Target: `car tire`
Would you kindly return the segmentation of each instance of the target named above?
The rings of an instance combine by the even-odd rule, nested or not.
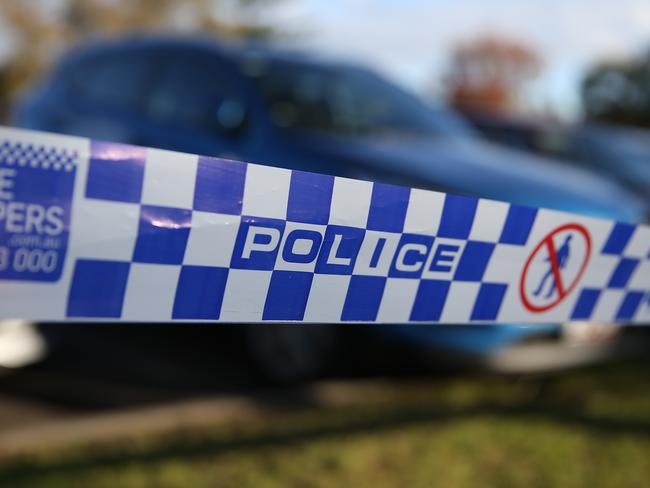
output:
[[[311,379],[326,371],[330,367],[339,347],[339,341],[334,326],[294,324],[269,324],[258,326],[248,326],[246,333],[247,344],[253,361],[258,367],[263,376],[274,382],[283,383],[293,383]]]

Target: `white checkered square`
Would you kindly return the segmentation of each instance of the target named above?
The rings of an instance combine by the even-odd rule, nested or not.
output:
[[[132,259],[138,227],[140,206],[132,204],[86,199],[81,206],[76,206],[73,212],[73,221],[72,226],[76,231],[71,234],[70,247],[74,249],[78,258],[91,258],[128,261]]]
[[[402,278],[388,278],[386,282],[382,299],[378,313],[377,321],[393,323],[405,323],[409,321],[412,307],[418,290],[419,280]]]
[[[525,262],[531,250],[521,246],[506,244],[497,244],[494,249],[483,278],[483,282],[504,283],[518,283],[522,273]]]
[[[342,225],[361,228],[366,228],[370,205],[373,185],[371,182],[354,180],[344,178],[336,177],[334,181],[329,220],[329,224]]]
[[[314,274],[304,316],[304,321],[309,322],[340,322],[350,280],[350,275],[334,275]]]
[[[229,272],[221,309],[220,320],[226,322],[258,322],[262,320],[263,313],[272,272],[266,271],[230,269]]]
[[[387,276],[400,239],[400,234],[375,231],[366,231],[355,265],[353,272],[355,275],[378,276]],[[380,239],[385,239],[385,243],[375,267],[371,267],[373,257]]]
[[[644,259],[648,259],[650,254],[650,227],[645,227],[637,226],[635,231],[623,252],[624,257],[632,257]]]
[[[247,168],[246,180],[243,199],[242,214],[245,215],[278,219],[286,219],[287,215],[287,210],[291,171],[284,169],[262,166],[253,164],[249,164]]]
[[[19,318],[42,321],[61,320],[66,316],[65,310],[69,293],[68,284],[72,267],[68,266],[69,271],[64,274],[63,278],[56,283],[51,283],[46,286],[40,283],[36,284],[26,281],[0,280],[0,286],[1,318]],[[14,347],[11,343],[7,342],[7,347]]]
[[[192,225],[185,252],[183,263],[187,265],[229,267],[240,222],[240,216],[228,215],[196,211],[192,212]]]
[[[580,286],[591,288],[605,288],[608,284],[614,272],[620,261],[620,256],[604,255],[592,251],[592,257],[583,277],[580,282]]]
[[[613,321],[617,312],[622,304],[626,294],[626,290],[612,289],[607,289],[602,291],[592,315],[591,319],[597,321]]]
[[[148,149],[143,185],[141,202],[144,204],[170,207],[189,208],[193,207],[194,192],[198,162],[198,156],[156,149]]]
[[[470,282],[452,282],[450,286],[445,304],[439,321],[449,323],[466,323],[470,321],[470,317],[473,309],[474,304],[478,295],[481,283]]]
[[[650,325],[650,292],[646,293],[635,315],[634,320],[635,321],[644,325]]]
[[[444,205],[445,197],[443,193],[427,191],[419,189],[412,189],[410,193],[408,205],[404,223],[404,233],[410,233],[434,236],[438,229],[441,218]]]
[[[502,202],[480,199],[478,203],[476,212],[468,240],[473,240],[498,243],[509,211],[509,204]]]
[[[132,263],[130,268],[128,281],[123,305],[122,318],[126,320],[157,322],[170,320],[172,313],[176,289],[180,271],[180,266]]]
[[[633,273],[627,286],[628,289],[645,290],[650,290],[650,261],[645,260],[640,262]]]

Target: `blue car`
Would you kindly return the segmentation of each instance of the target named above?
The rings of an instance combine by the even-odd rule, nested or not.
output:
[[[636,192],[646,200],[650,200],[650,131],[611,125],[599,124],[588,124],[568,129],[563,132],[548,135],[555,144],[548,149],[549,154],[571,160],[585,168],[608,176]]]
[[[226,45],[211,39],[156,37],[139,37],[93,43],[70,53],[42,83],[33,89],[15,110],[14,124],[22,127],[187,152],[232,158],[269,165],[503,200],[525,205],[542,206],[631,222],[641,221],[645,214],[644,204],[612,183],[591,174],[549,160],[501,148],[481,141],[462,119],[447,111],[431,106],[374,73],[360,67],[310,58],[300,53],[279,52],[250,45]],[[373,333],[429,351],[439,349],[477,356],[487,355],[531,336],[558,332],[559,325],[525,327],[514,325],[452,327],[408,325],[371,328]],[[294,378],[306,376],[324,366],[336,327],[254,327],[249,339],[255,356],[275,377]]]
[[[644,199],[650,202],[650,131],[642,129],[601,123],[589,123],[571,126],[565,126],[560,124],[514,118],[484,112],[468,111],[463,114],[483,136],[499,144],[557,159],[565,163],[578,166],[616,181]]]

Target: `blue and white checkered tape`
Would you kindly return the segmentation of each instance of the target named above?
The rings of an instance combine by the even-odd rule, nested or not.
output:
[[[39,320],[92,319],[142,321],[191,320],[252,323],[265,321],[333,323],[348,322],[404,323],[409,322],[510,322],[529,323],[589,320],[650,323],[650,227],[493,201],[166,151],[14,129],[1,128],[0,137],[0,316]]]

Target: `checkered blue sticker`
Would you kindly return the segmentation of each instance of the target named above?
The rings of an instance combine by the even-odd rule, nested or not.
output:
[[[390,323],[424,322],[457,323],[481,322],[540,323],[586,320],[650,323],[650,228],[543,209],[528,208],[506,203],[179,153],[13,129],[0,129],[0,316],[43,320],[92,319],[140,321],[301,322],[324,323],[367,322]]]

